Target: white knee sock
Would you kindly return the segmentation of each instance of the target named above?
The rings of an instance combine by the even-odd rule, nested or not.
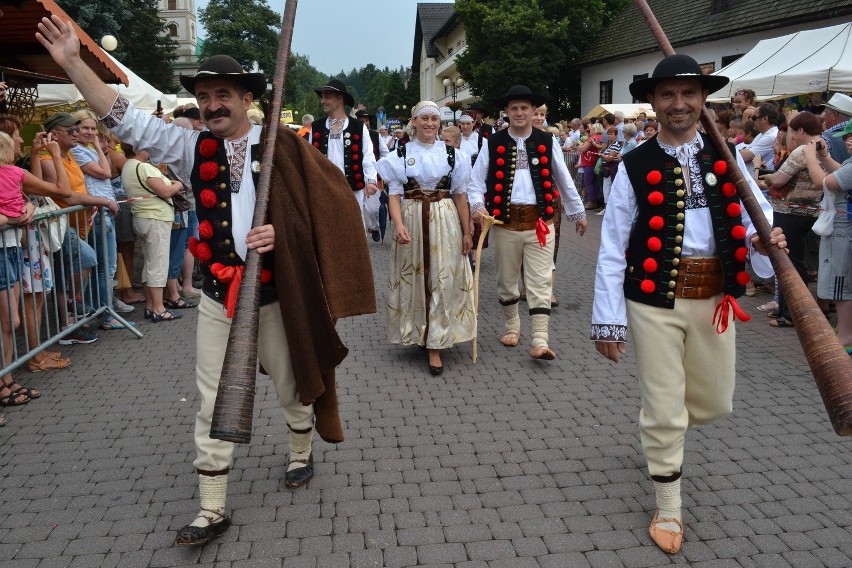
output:
[[[535,314],[531,316],[532,328],[532,347],[548,347],[549,334],[548,332],[550,315],[542,314]]]
[[[199,475],[199,489],[201,505],[201,510],[190,526],[205,527],[211,524],[211,517],[214,522],[220,520],[216,515],[224,515],[227,490],[228,474],[213,476]]]
[[[501,305],[504,316],[504,333],[509,332],[514,332],[518,333],[520,329],[520,321],[518,309],[518,304],[517,302],[510,305]]]
[[[676,519],[680,522],[682,518],[681,509],[682,504],[680,490],[680,479],[675,481],[666,483],[654,482],[655,488],[657,509],[659,508],[658,519]],[[680,532],[681,528],[675,523],[659,523],[657,526],[662,529],[674,532]]]
[[[290,430],[290,456],[287,471],[292,471],[299,468],[305,467],[310,456],[312,448],[312,444],[313,428],[305,433],[298,433]],[[305,460],[303,461],[295,461],[297,460]]]

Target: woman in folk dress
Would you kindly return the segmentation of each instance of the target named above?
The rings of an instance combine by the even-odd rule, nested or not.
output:
[[[428,348],[430,372],[435,376],[443,372],[440,351],[458,343],[472,340],[476,333],[476,321],[473,304],[473,276],[466,254],[473,248],[466,192],[471,168],[470,157],[436,139],[440,123],[439,109],[432,101],[424,101],[413,107],[411,126],[415,136],[413,141],[377,162],[378,171],[389,187],[389,212],[396,231],[392,247],[387,304],[389,324],[388,338],[391,343],[422,346]]]

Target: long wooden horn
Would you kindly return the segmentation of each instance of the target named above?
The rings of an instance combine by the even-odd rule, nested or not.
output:
[[[774,268],[785,301],[789,306],[797,334],[836,434],[844,436],[852,435],[852,360],[838,340],[833,330],[785,252],[773,246],[767,246],[768,254]],[[727,163],[727,170],[736,186],[740,197],[762,241],[768,243],[771,229],[727,145],[706,109],[701,113],[701,124],[717,151]],[[675,53],[659,23],[645,0],[634,0],[665,55],[669,56]]]
[[[259,318],[261,257],[256,250],[249,249],[232,321],[213,414],[210,438],[246,444],[251,440],[257,366],[257,343]],[[256,203],[252,224],[253,229],[266,223],[274,155],[286,78],[297,5],[298,0],[286,0],[283,16],[272,89],[272,100],[268,114],[259,181],[256,191]]]

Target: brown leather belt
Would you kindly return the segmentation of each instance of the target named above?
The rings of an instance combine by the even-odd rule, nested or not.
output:
[[[513,231],[526,231],[535,229],[537,222],[540,217],[539,209],[537,205],[510,205],[509,210],[509,221],[497,226]],[[553,218],[545,223],[553,225]]]
[[[721,262],[718,257],[707,257],[703,258],[682,258],[678,267],[678,271],[675,281],[675,297],[694,299],[707,299],[723,292],[724,286]]]
[[[431,210],[430,203],[451,198],[451,192],[447,190],[424,191],[417,189],[404,192],[405,199],[412,199],[421,201],[421,215],[423,258],[425,314],[426,318],[424,336],[424,346],[428,340],[429,322],[429,311],[431,296],[430,259],[430,254],[431,246],[430,241],[429,222]]]

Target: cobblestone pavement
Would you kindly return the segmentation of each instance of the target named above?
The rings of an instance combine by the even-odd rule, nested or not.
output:
[[[152,324],[133,313],[145,335],[140,341],[123,331],[102,332],[98,344],[64,349],[75,361],[69,372],[18,373],[19,380],[44,392],[42,398],[22,407],[2,409],[10,424],[1,430],[0,568],[216,566],[237,568],[458,566],[464,568],[643,567],[681,565],[704,568],[852,566],[852,440],[834,435],[793,330],[774,329],[755,307],[770,298],[765,293],[742,301],[754,319],[738,325],[738,385],[733,416],[688,434],[683,488],[686,537],[681,554],[670,556],[656,549],[646,533],[654,498],[637,437],[638,391],[633,357],[616,366],[599,357],[587,339],[600,218],[592,215],[589,233],[581,239],[566,228],[558,263],[560,305],[552,316],[551,343],[560,358],[547,364],[530,360],[525,348],[507,349],[496,341],[501,325],[490,252],[483,260],[480,363],[472,365],[469,343],[446,352],[444,376],[430,377],[423,351],[386,344],[384,313],[341,321],[341,334],[352,351],[337,374],[347,440],[336,447],[319,441],[315,446],[317,475],[307,488],[289,492],[282,483],[287,451],[286,428],[268,380],[260,379],[253,441],[238,447],[227,500],[235,524],[223,538],[197,550],[173,547],[174,531],[191,520],[197,509],[192,431],[197,399],[194,389],[195,313],[177,322]],[[389,245],[371,244],[379,301],[383,305]],[[524,315],[525,339],[529,339],[529,319]]]

